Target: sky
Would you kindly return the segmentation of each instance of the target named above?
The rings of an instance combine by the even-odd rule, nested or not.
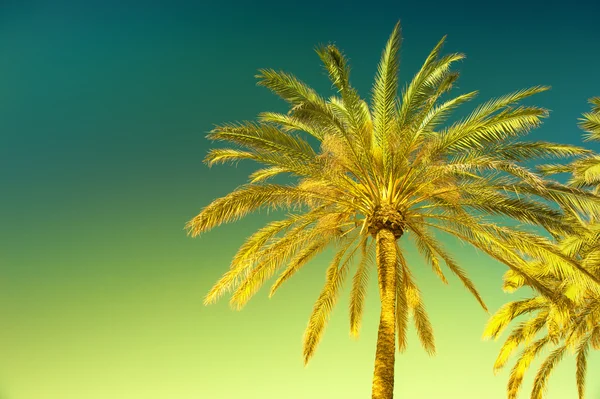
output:
[[[324,94],[331,90],[314,49],[317,44],[334,42],[346,53],[352,66],[351,80],[363,96],[368,96],[381,51],[396,21],[402,23],[401,82],[409,80],[440,37],[448,35],[446,50],[464,52],[468,57],[457,68],[462,74],[454,93],[480,90],[477,102],[539,83],[553,88],[529,101],[551,110],[551,116],[530,138],[582,144],[576,118],[589,109],[587,98],[600,95],[599,6],[590,2],[380,2],[202,2],[28,1],[2,0],[0,10],[0,399],[96,399],[365,398],[370,396],[379,309],[376,281],[372,278],[360,339],[350,339],[347,295],[342,295],[315,356],[306,369],[302,362],[302,334],[324,279],[329,253],[314,260],[271,299],[263,288],[241,313],[229,309],[226,298],[207,308],[201,299],[227,267],[242,241],[266,220],[264,213],[216,229],[197,239],[187,237],[183,225],[211,201],[244,183],[253,165],[207,167],[201,162],[211,145],[204,136],[215,124],[253,119],[262,111],[285,111],[285,105],[254,81],[258,68],[274,68],[292,72]],[[481,335],[488,316],[455,278],[445,287],[407,245],[406,249],[436,333],[437,356],[426,356],[411,328],[408,352],[396,357],[396,399],[428,398],[504,399],[508,369],[495,376],[491,370],[501,342],[482,341]],[[491,311],[524,295],[501,292],[502,265],[464,245],[449,240],[448,247],[479,288]],[[574,359],[570,356],[558,368],[550,381],[548,399],[576,399]],[[589,398],[600,397],[600,380],[588,378]],[[590,353],[590,377],[600,369],[597,353]],[[525,399],[531,387],[531,372],[520,397]]]

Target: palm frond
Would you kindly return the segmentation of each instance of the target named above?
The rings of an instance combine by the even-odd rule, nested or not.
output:
[[[219,225],[235,221],[260,208],[264,207],[272,209],[279,207],[290,207],[295,204],[299,205],[303,203],[307,203],[320,195],[301,190],[295,187],[271,184],[272,185],[248,185],[242,186],[223,197],[217,199],[207,206],[195,217],[187,223],[186,228],[191,236],[197,236]]]
[[[206,137],[215,141],[228,141],[246,147],[250,149],[268,151],[276,151],[291,157],[310,161],[317,155],[312,147],[303,139],[288,132],[282,131],[276,127],[265,123],[244,122],[236,124],[229,124],[216,127]]]
[[[360,247],[360,243],[347,255],[345,261],[343,258],[355,240],[348,240],[348,242],[339,249],[331,264],[327,270],[325,286],[315,304],[306,330],[304,335],[303,348],[304,363],[306,365],[312,356],[322,336],[323,332],[337,299],[341,287],[343,283],[350,264],[356,251]]]
[[[420,291],[414,282],[409,269],[405,267],[402,273],[404,286],[406,290],[406,298],[408,307],[412,312],[414,322],[418,337],[423,347],[428,354],[433,356],[435,353],[435,341],[431,324],[421,299]],[[399,263],[402,265],[407,263],[404,260]],[[401,252],[398,248],[397,254],[401,254]]]
[[[551,373],[556,366],[563,358],[567,348],[563,345],[552,352],[546,359],[540,367],[534,381],[533,389],[531,395],[531,399],[542,399],[545,392],[548,378]]]
[[[535,297],[533,298],[508,303],[501,307],[489,320],[485,328],[483,335],[483,339],[488,339],[490,338],[497,339],[507,326],[516,318],[524,314],[540,310],[548,305],[548,301],[542,297]]]
[[[593,332],[582,340],[577,349],[576,370],[576,380],[579,398],[579,399],[583,399],[585,394],[585,385],[587,369],[587,357],[589,349],[590,342],[593,335]],[[596,326],[593,331],[598,329],[600,332],[600,327]]]
[[[585,137],[587,141],[594,140],[600,140],[600,110],[598,107],[598,98],[594,99],[590,100],[590,103],[594,105],[592,112],[583,114],[583,118],[581,118],[579,126],[589,134]]]
[[[307,249],[315,245],[314,241],[322,241],[324,246],[333,239],[342,235],[339,230],[326,227],[320,229],[318,225],[308,229],[304,229],[298,228],[290,230],[286,235],[266,246],[259,252],[255,256],[252,267],[234,292],[231,298],[230,303],[234,309],[241,310],[269,278],[275,274],[287,261],[294,262],[296,267],[300,267],[306,263],[314,252],[323,249],[318,247],[317,248]],[[297,254],[297,258],[292,258]],[[290,277],[291,273],[285,277]]]
[[[533,360],[550,341],[550,340],[547,336],[536,341],[526,348],[517,362],[511,371],[508,384],[508,399],[516,399],[523,380],[524,375]]]
[[[325,101],[316,93],[316,91],[292,75],[281,71],[276,71],[272,69],[260,69],[259,74],[255,76],[258,80],[258,85],[263,86],[269,89],[284,100],[293,105],[309,102],[317,104],[324,105]]]
[[[422,132],[431,132],[433,130],[447,119],[452,111],[462,104],[467,102],[476,97],[478,93],[476,90],[475,91],[461,95],[460,95],[437,106],[432,107],[427,113],[423,119],[419,128]]]
[[[376,145],[380,148],[383,154],[384,169],[388,174],[392,167],[392,155],[390,145],[390,137],[392,133],[392,125],[394,120],[395,106],[395,101],[398,89],[398,81],[399,59],[398,54],[401,40],[400,29],[400,25],[398,22],[392,32],[381,57],[377,72],[373,89],[372,110],[373,108],[373,132]]]
[[[261,122],[271,123],[279,125],[281,129],[287,132],[298,131],[302,131],[307,133],[320,141],[323,139],[324,135],[328,133],[329,129],[324,129],[322,125],[317,124],[309,120],[301,120],[295,116],[271,112],[262,112],[258,117]]]
[[[206,296],[204,302],[205,305],[213,303],[226,292],[238,285],[240,277],[244,275],[254,264],[254,260],[266,244],[271,241],[279,234],[288,230],[291,226],[296,225],[289,235],[298,234],[325,214],[325,208],[321,207],[314,210],[303,215],[291,215],[286,219],[272,222],[260,229],[251,236],[246,241],[240,248],[234,257],[231,263],[230,269],[212,288]]]
[[[503,290],[506,292],[511,293],[515,291],[524,285],[526,281],[525,277],[516,272],[512,270],[508,270],[503,277]]]
[[[396,268],[396,324],[398,340],[398,348],[399,352],[404,352],[407,347],[407,334],[409,315],[409,305],[407,295],[409,287],[409,278],[405,274],[405,270],[409,270],[405,259],[403,255],[402,251],[398,250],[397,253],[398,264]]]
[[[272,286],[269,293],[269,297],[272,297],[280,286],[317,255],[324,250],[329,242],[328,240],[321,238],[312,242],[301,251],[297,253],[290,261],[286,269],[280,275]]]
[[[426,228],[420,227],[416,224],[408,223],[411,229],[419,239],[423,241],[423,245],[429,246],[430,251],[436,254],[442,259],[443,259],[447,267],[460,279],[463,284],[472,294],[487,313],[488,309],[484,301],[472,282],[467,276],[465,272],[458,265],[455,261],[443,248],[440,243],[436,241]]]
[[[361,258],[356,272],[353,277],[352,288],[350,294],[350,333],[353,337],[357,338],[359,334],[360,326],[363,313],[369,275],[369,269],[373,262],[373,256],[372,245],[374,241],[369,243],[367,239],[364,239],[361,244]]]
[[[539,333],[546,324],[548,315],[548,311],[542,311],[535,317],[525,322],[520,323],[511,333],[502,346],[495,362],[493,370],[495,374],[504,366],[514,351],[522,344],[528,345],[533,338]]]

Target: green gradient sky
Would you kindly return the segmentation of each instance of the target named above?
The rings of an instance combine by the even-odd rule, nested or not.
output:
[[[399,2],[370,2],[354,6],[346,2],[303,2],[302,6],[281,2],[224,2],[207,6],[176,2],[150,2],[144,8],[123,2],[1,1],[0,16],[0,399],[92,399],[367,398],[370,394],[378,313],[378,297],[373,280],[360,340],[354,342],[348,336],[347,295],[341,299],[315,357],[305,370],[301,358],[301,336],[324,278],[327,256],[319,257],[268,301],[265,289],[241,312],[229,311],[226,300],[210,307],[202,307],[202,297],[228,266],[228,262],[244,239],[265,217],[257,215],[237,224],[225,226],[195,240],[186,237],[182,226],[206,204],[246,181],[247,166],[206,168],[201,161],[209,146],[203,135],[216,123],[254,118],[259,111],[283,111],[283,105],[252,79],[259,67],[290,70],[320,90],[330,89],[313,49],[317,43],[335,41],[351,59],[354,84],[367,95],[381,50],[396,20],[403,21],[402,80],[407,81],[442,34],[449,34],[447,50],[467,53],[457,91],[480,90],[482,99],[531,85],[548,84],[554,88],[534,101],[552,110],[551,118],[531,137],[580,144],[576,118],[587,109],[586,99],[600,94],[598,6],[573,0],[561,6],[538,2],[430,2],[423,6]],[[396,398],[502,399],[508,372],[493,376],[492,365],[500,343],[481,342],[480,336],[487,316],[454,278],[446,287],[407,248],[436,332],[438,355],[430,359],[419,347],[412,329],[409,351],[396,359]],[[491,310],[519,296],[501,293],[500,279],[505,267],[466,247],[449,241],[450,248],[480,288]],[[550,382],[550,399],[576,398],[573,358],[563,362]],[[600,398],[600,358],[591,352],[588,398]],[[526,380],[524,392],[529,392],[531,377]]]

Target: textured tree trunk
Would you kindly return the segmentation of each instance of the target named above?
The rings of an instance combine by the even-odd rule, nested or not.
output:
[[[376,236],[377,265],[381,306],[380,323],[379,325],[372,393],[372,399],[393,399],[395,352],[395,338],[396,326],[395,317],[396,275],[396,239],[391,231],[386,229],[380,229]]]

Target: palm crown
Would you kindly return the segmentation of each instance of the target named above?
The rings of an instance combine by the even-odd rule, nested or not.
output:
[[[518,138],[540,124],[547,111],[539,107],[514,105],[523,99],[548,89],[540,86],[522,90],[482,103],[465,118],[445,125],[455,107],[475,98],[475,91],[449,98],[447,94],[459,76],[450,66],[465,57],[461,54],[440,55],[444,39],[437,44],[410,83],[398,94],[400,30],[397,24],[386,45],[377,71],[370,104],[363,100],[349,82],[349,68],[343,55],[333,44],[316,49],[338,94],[326,99],[292,75],[268,69],[259,71],[259,85],[265,86],[290,104],[289,113],[261,113],[258,121],[217,126],[208,136],[212,140],[230,142],[234,147],[212,149],[205,160],[209,165],[251,159],[265,166],[250,175],[250,182],[205,207],[186,227],[194,237],[222,223],[231,222],[263,207],[290,210],[286,218],[269,223],[247,239],[234,257],[229,270],[208,293],[204,303],[211,303],[232,289],[231,305],[241,309],[266,281],[279,271],[269,296],[302,267],[330,245],[336,252],[327,270],[325,285],[314,307],[304,338],[304,362],[313,355],[345,279],[354,266],[350,305],[351,334],[358,334],[371,265],[376,266],[382,305],[372,397],[392,398],[395,333],[400,351],[406,346],[405,333],[411,313],[420,339],[427,352],[435,352],[433,334],[420,295],[397,239],[408,235],[436,275],[446,283],[442,263],[459,278],[485,310],[485,304],[470,279],[434,235],[435,230],[455,236],[508,265],[541,293],[553,295],[552,286],[528,271],[527,257],[535,257],[569,275],[580,274],[581,266],[554,248],[550,241],[520,229],[501,226],[486,218],[490,215],[505,216],[521,222],[539,225],[558,233],[571,232],[571,226],[564,222],[561,211],[548,205],[547,199],[575,208],[584,206],[599,211],[598,201],[593,195],[555,183],[551,184],[521,164],[540,157],[561,157],[587,153],[579,147],[542,142],[524,142]],[[267,179],[280,175],[291,176],[292,184],[270,184]],[[318,148],[311,146],[306,134],[319,143]],[[592,275],[581,280],[592,286]]]

